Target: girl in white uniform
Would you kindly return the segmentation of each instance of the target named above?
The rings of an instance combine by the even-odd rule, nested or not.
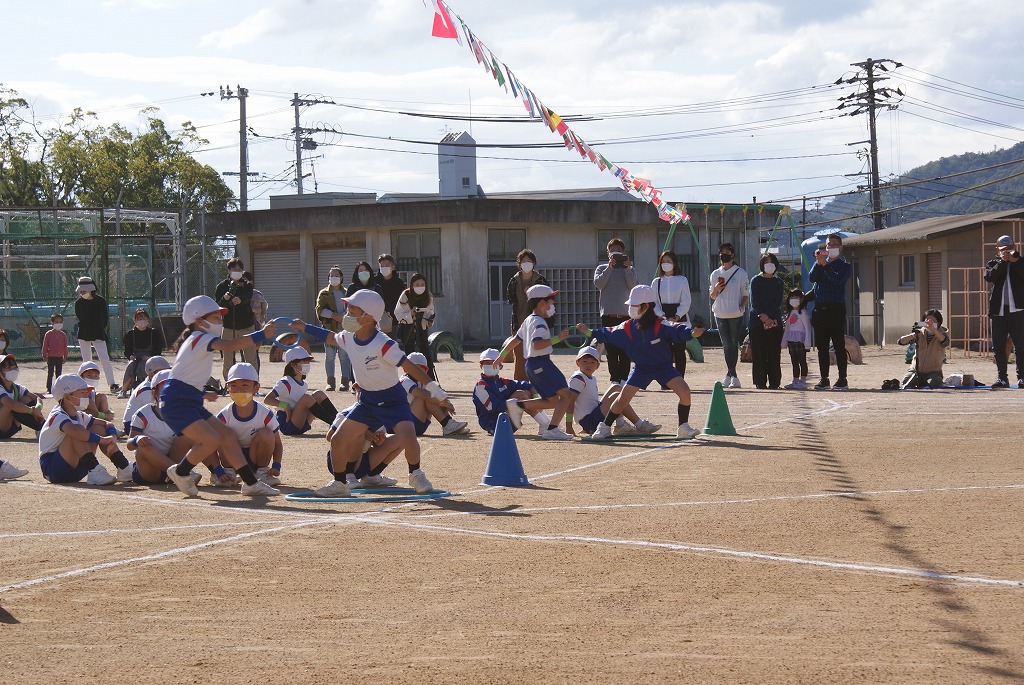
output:
[[[148,389],[150,402],[137,410],[130,419],[129,424],[127,448],[135,453],[136,461],[133,468],[132,481],[141,485],[156,485],[168,482],[166,471],[184,456],[191,446],[191,441],[184,436],[177,435],[164,421],[157,404],[161,387],[170,378],[170,369],[159,370],[151,379],[144,382]],[[191,476],[198,483],[201,474],[194,471]]]
[[[153,356],[146,360],[144,367],[147,376],[132,391],[123,416],[124,430],[125,435],[129,433],[132,419],[138,410],[153,402],[152,385],[152,379],[158,371],[170,369],[171,365],[163,356]]]
[[[240,363],[232,366],[228,374],[226,385],[232,402],[218,413],[217,418],[235,433],[247,462],[255,469],[258,478],[269,485],[278,485],[281,481],[279,477],[282,466],[283,449],[279,421],[268,407],[252,401],[260,386],[257,371],[252,364]]]
[[[423,435],[429,427],[431,418],[436,418],[442,426],[442,432],[444,436],[470,434],[470,430],[467,422],[459,421],[453,417],[455,410],[449,399],[439,400],[434,398],[429,391],[408,374],[401,376],[400,382],[406,391],[411,410],[415,419],[414,423],[417,436]],[[418,366],[426,373],[430,375],[427,356],[419,352],[413,352],[408,355],[408,359]]]
[[[294,347],[286,351],[283,357],[286,364],[284,377],[280,379],[263,401],[269,407],[277,409],[277,420],[281,428],[281,432],[286,435],[297,435],[307,432],[311,427],[308,416],[312,415],[330,425],[337,415],[337,410],[324,391],[317,390],[310,394],[308,385],[305,381],[314,359],[303,347]]]
[[[577,355],[576,363],[579,370],[570,377],[568,386],[575,396],[566,415],[566,432],[575,433],[572,426],[575,419],[587,434],[593,434],[601,425],[622,388],[616,384],[611,385],[603,396],[599,395],[597,381],[594,376],[600,365],[598,350],[591,345],[581,349]],[[656,432],[661,426],[640,418],[629,404],[625,404],[614,424],[616,434],[640,433],[647,434]]]

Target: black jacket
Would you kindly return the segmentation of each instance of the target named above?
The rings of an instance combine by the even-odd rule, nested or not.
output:
[[[106,300],[94,292],[92,299],[86,299],[79,297],[75,302],[75,314],[78,321],[78,339],[89,341],[107,341],[108,307]]]
[[[236,282],[226,279],[217,286],[216,293],[214,298],[219,306],[229,310],[224,316],[224,329],[237,330],[246,329],[255,326],[251,302],[253,294],[253,285],[243,279]],[[230,301],[224,299],[224,295],[230,292],[241,300],[237,305]]]
[[[385,305],[385,311],[393,315],[395,307],[402,293],[407,288],[404,282],[395,272],[390,279],[386,279],[378,272],[372,280],[375,289],[383,298]]]
[[[990,293],[989,316],[1002,316],[1004,305],[1002,301],[1003,289],[1008,276],[1010,279],[1010,286],[1015,304],[1018,309],[1024,309],[1024,259],[1019,259],[1016,263],[1005,261],[1000,258],[987,262],[984,279],[993,285]]]
[[[133,327],[123,337],[124,352],[126,357],[137,356],[151,357],[160,355],[166,346],[164,337],[160,329],[149,326],[144,332]]]

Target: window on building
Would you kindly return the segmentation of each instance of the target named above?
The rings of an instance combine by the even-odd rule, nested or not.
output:
[[[658,255],[665,249],[675,251],[682,275],[686,277],[691,291],[695,292],[699,291],[701,279],[699,275],[699,265],[696,248],[691,234],[686,226],[680,224],[673,233],[671,242],[665,247],[670,228],[666,226],[658,229],[657,237]]]
[[[617,230],[613,229],[598,229],[597,233],[598,247],[597,257],[600,262],[607,262],[607,242],[613,238],[619,238],[625,245],[626,252],[632,259],[633,253],[634,238],[632,229]]]
[[[418,272],[426,277],[430,292],[438,296],[443,296],[443,290],[440,241],[440,229],[423,229],[421,230],[393,231],[391,236],[393,252],[398,270],[409,275]]]
[[[462,177],[462,184],[463,188],[469,188],[470,186],[470,177]]]
[[[493,261],[514,261],[519,252],[526,247],[526,229],[488,229],[488,258]]]
[[[916,284],[915,267],[915,255],[902,255],[900,262],[901,266],[900,273],[900,284],[903,286],[912,286]]]

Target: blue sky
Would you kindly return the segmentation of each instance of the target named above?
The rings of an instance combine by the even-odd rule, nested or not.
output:
[[[592,0],[494,2],[455,0],[450,5],[498,57],[556,113],[601,116],[571,126],[606,157],[664,189],[668,200],[696,203],[780,200],[852,189],[864,179],[845,175],[867,170],[854,143],[867,138],[865,117],[835,116],[836,97],[851,90],[824,86],[855,72],[849,65],[871,56],[903,62],[888,85],[904,87],[908,96],[899,110],[879,117],[880,167],[884,177],[940,157],[1008,146],[1024,138],[1024,101],[1005,106],[963,95],[994,93],[1023,98],[1018,32],[1024,21],[1024,6],[1004,0],[836,3],[795,0],[784,2],[627,3]],[[438,172],[432,147],[379,139],[387,137],[433,141],[468,124],[390,113],[404,111],[527,118],[523,106],[482,71],[466,48],[431,36],[432,13],[421,0],[265,0],[216,2],[189,0],[100,0],[95,3],[68,2],[18,3],[5,9],[5,56],[0,82],[29,100],[44,127],[78,107],[97,112],[102,123],[138,124],[143,106],[156,106],[171,129],[190,120],[211,143],[195,155],[220,171],[238,171],[238,103],[198,94],[240,84],[249,89],[249,125],[259,136],[250,142],[250,169],[278,181],[250,184],[250,208],[266,208],[269,195],[293,193],[292,92],[386,112],[319,104],[302,111],[302,125],[344,131],[313,136],[321,146],[306,157],[319,191],[435,192]],[[566,149],[480,149],[479,182],[487,191],[613,186],[613,178]],[[561,142],[539,122],[473,124],[472,133],[480,144]],[[762,98],[694,113],[648,116],[654,110],[806,89],[822,86],[800,97]],[[727,124],[742,130],[710,130]]]

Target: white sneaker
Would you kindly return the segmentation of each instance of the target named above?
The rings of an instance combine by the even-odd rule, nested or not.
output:
[[[116,482],[132,482],[133,471],[132,464],[129,463],[129,465],[123,468],[118,468],[115,475]]]
[[[734,388],[741,388],[741,384],[738,378],[739,377],[733,376],[731,379],[731,383],[729,387]]]
[[[113,484],[116,480],[115,476],[109,473],[101,464],[96,464],[98,465],[88,472],[86,482],[90,485],[108,485]]]
[[[595,430],[590,437],[593,440],[605,440],[612,436],[612,427],[603,422],[600,422]]]
[[[241,494],[248,496],[272,496],[280,494],[278,490],[272,487],[261,480],[257,480],[253,485],[243,484],[241,487]]]
[[[538,424],[538,435],[542,435],[544,431],[550,424],[551,420],[546,411],[539,411],[533,418]]]
[[[419,494],[429,494],[433,489],[432,483],[430,483],[422,469],[418,469],[409,474],[409,485]]]
[[[558,427],[554,427],[542,432],[541,435],[544,439],[557,440],[571,440],[572,436],[560,428]]]
[[[28,470],[17,467],[10,463],[5,461],[0,466],[0,480],[15,479],[27,475]]]
[[[256,474],[257,479],[271,486],[281,485],[282,480],[277,476],[270,474],[270,467],[262,467],[257,469]]]
[[[360,480],[352,473],[347,473],[346,476],[346,485],[350,490],[356,488],[362,487]]]
[[[679,425],[677,432],[677,437],[684,439],[692,439],[700,433],[699,429],[692,428],[687,422]]]
[[[455,420],[453,417],[442,429],[442,433],[446,436],[462,434],[468,427],[468,423],[466,422]]]
[[[179,476],[176,472],[177,464],[173,464],[166,471],[168,479],[182,492],[191,497],[198,497],[199,491],[191,472],[188,476]]]
[[[517,400],[511,399],[506,401],[505,412],[508,416],[514,428],[517,429],[521,427],[522,423],[522,417],[525,410],[519,404]]]
[[[212,487],[220,487],[229,488],[233,487],[238,483],[239,479],[235,471],[229,468],[225,468],[223,480],[211,471],[209,480]]]
[[[727,388],[731,387],[732,377],[731,375],[727,374],[721,382],[723,388]]]
[[[346,483],[332,479],[325,486],[313,491],[314,497],[333,498],[350,497],[349,489]]]
[[[195,484],[198,486],[202,479],[202,475],[200,471],[193,470],[190,474]]]
[[[635,426],[635,432],[642,434],[652,434],[660,430],[662,426],[654,423],[645,419],[641,419]]]
[[[393,487],[397,485],[398,480],[381,475],[366,475],[358,481],[361,487],[372,488]]]
[[[613,435],[627,435],[637,433],[637,427],[629,423],[627,420],[620,416],[615,421],[613,427]]]

